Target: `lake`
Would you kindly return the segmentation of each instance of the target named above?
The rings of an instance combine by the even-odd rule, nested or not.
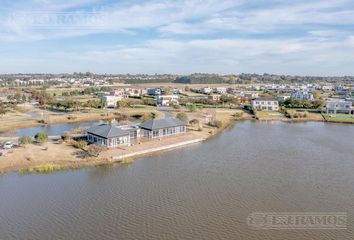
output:
[[[66,123],[56,124],[52,124],[34,127],[22,128],[12,131],[3,133],[2,135],[11,136],[15,136],[19,137],[24,136],[33,136],[42,131],[46,132],[49,136],[58,136],[75,129],[81,128],[83,129],[87,129],[93,125],[96,124],[103,123],[103,121],[86,121],[82,122]]]
[[[345,125],[322,123],[302,123],[262,122],[244,121],[237,124],[232,128],[205,142],[147,157],[124,166],[116,165],[38,175],[0,174],[0,239],[44,239],[122,239],[126,240],[141,239],[157,240],[168,239],[191,239],[294,240],[303,239],[336,240],[353,239],[354,233],[353,221],[354,209],[354,125]],[[336,230],[256,230],[247,225],[247,216],[254,212],[346,212],[348,217],[348,229]]]

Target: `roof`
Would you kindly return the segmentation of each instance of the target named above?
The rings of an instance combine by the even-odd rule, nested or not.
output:
[[[129,135],[129,131],[123,130],[119,128],[116,126],[109,124],[101,124],[103,125],[94,126],[87,130],[87,133],[89,133],[105,138],[111,138],[116,137]]]
[[[272,98],[255,98],[257,99],[253,99],[253,101],[278,101],[276,99]]]
[[[178,119],[174,118],[166,118],[164,119],[154,119],[147,121],[146,121],[139,125],[142,128],[150,130],[160,129],[164,128],[181,126],[185,126],[187,124],[182,121]]]

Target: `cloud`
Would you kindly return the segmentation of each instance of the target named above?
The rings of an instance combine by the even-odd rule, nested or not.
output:
[[[201,72],[216,72],[225,73],[246,72],[311,73],[318,74],[353,73],[352,67],[354,50],[354,3],[350,0],[281,0],[272,0],[268,1],[256,0],[178,0],[174,1],[160,0],[143,1],[139,0],[106,1],[94,0],[32,0],[3,1],[0,11],[0,39],[3,44],[0,50],[10,46],[22,48],[34,46],[42,53],[40,58],[28,52],[26,59],[19,55],[3,56],[10,60],[2,64],[2,69],[12,69],[17,60],[19,69],[29,69],[33,71],[55,71],[140,72],[174,72],[178,73]],[[91,40],[104,35],[109,39],[104,42]],[[40,48],[38,41],[48,44],[47,48]],[[60,43],[61,39],[66,40],[67,45]],[[86,35],[78,43],[77,38]],[[90,46],[85,45],[87,38]]]

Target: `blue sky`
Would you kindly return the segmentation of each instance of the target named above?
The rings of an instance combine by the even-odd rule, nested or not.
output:
[[[89,71],[99,73],[170,73],[185,74],[197,72],[218,73],[265,73],[308,75],[354,75],[354,0],[348,0],[176,0],[172,1],[162,0],[116,0],[1,0],[0,11],[0,73],[37,72],[84,72]]]

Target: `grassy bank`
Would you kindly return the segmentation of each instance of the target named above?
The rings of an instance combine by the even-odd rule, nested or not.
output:
[[[354,122],[354,115],[344,114],[323,114],[323,116],[327,122],[344,123],[349,123],[353,124]]]

